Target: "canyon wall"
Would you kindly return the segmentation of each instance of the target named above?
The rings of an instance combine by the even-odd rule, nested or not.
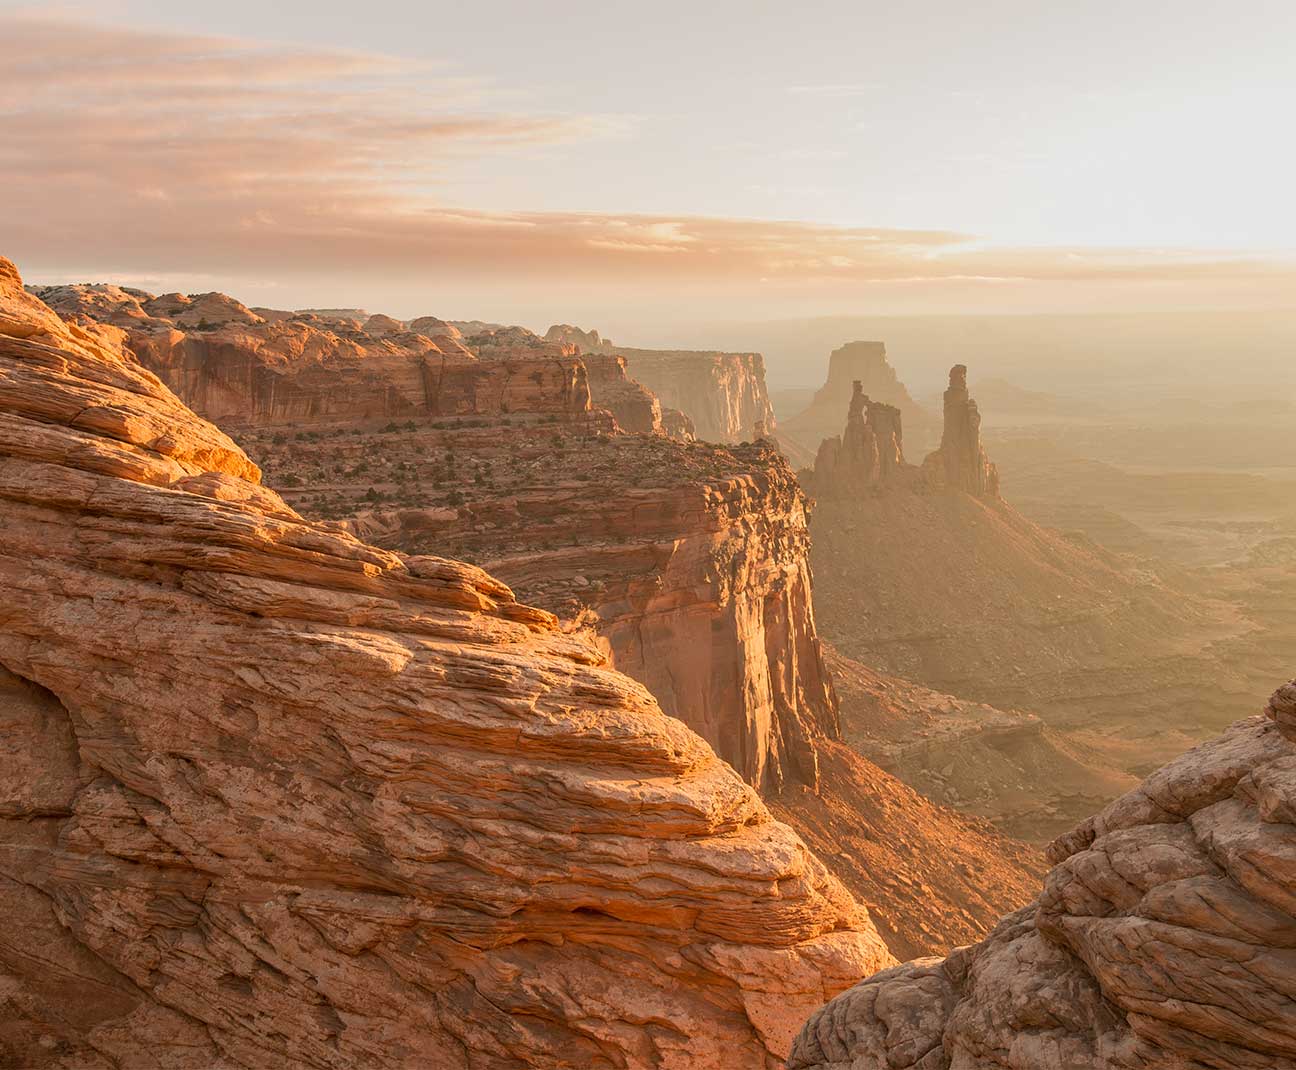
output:
[[[428,317],[450,355],[400,321],[376,314],[360,322],[290,314],[270,318],[222,295],[152,297],[108,287],[79,286],[37,291],[67,317],[129,326],[125,338],[135,355],[197,409],[237,429],[303,510],[324,519],[356,518],[353,529],[389,548],[460,553],[489,566],[535,603],[593,623],[594,635],[618,667],[646,684],[666,709],[686,720],[754,785],[774,787],[789,778],[816,783],[814,736],[836,734],[836,705],[818,646],[810,590],[805,501],[790,470],[769,447],[737,452],[665,441],[692,437],[685,417],[670,420],[655,394],[629,375],[626,360],[616,353],[580,354],[577,344],[562,337],[543,339],[520,327],[476,325],[470,333]]]
[[[584,353],[619,354],[629,362],[629,373],[661,399],[662,405],[683,413],[692,423],[696,436],[706,442],[736,443],[750,440],[775,430],[775,416],[767,394],[763,356],[757,353],[731,353],[712,351],[674,351],[618,346],[595,330],[587,331],[569,324],[551,325],[543,339],[549,343],[574,346]]]
[[[710,442],[735,443],[755,439],[758,425],[768,431],[775,430],[775,416],[767,394],[763,357],[757,353],[729,353],[705,351],[671,351],[617,347],[616,351],[628,360],[630,373],[658,396],[664,405],[681,411],[692,420],[698,438]]]
[[[683,718],[752,784],[773,788],[788,778],[815,784],[815,737],[836,735],[836,706],[817,638],[809,578],[806,501],[786,463],[767,445],[728,448],[644,435],[603,434],[582,424],[524,422],[516,418],[473,426],[450,424],[279,442],[265,433],[244,439],[270,475],[303,511],[342,518],[367,539],[396,549],[462,555],[488,568],[532,602],[587,625],[618,668],[646,684],[666,710]]]
[[[589,639],[620,669],[648,686],[662,706],[694,728],[808,838],[825,849],[835,871],[872,908],[888,942],[903,954],[927,953],[979,937],[1000,913],[1026,900],[1037,876],[1031,851],[978,821],[941,810],[838,743],[837,705],[817,635],[807,562],[806,500],[769,441],[738,448],[671,440],[657,431],[651,395],[629,377],[618,354],[582,354],[593,401],[613,408],[616,422],[598,407],[576,418],[538,410],[391,421],[348,419],[256,426],[232,420],[241,441],[296,510],[390,548],[452,556],[487,567],[527,601],[559,614],[567,631]],[[571,358],[576,342],[539,338],[522,329],[463,323],[449,326],[481,362]],[[399,331],[391,325],[366,317],[365,330]],[[916,888],[923,888],[923,910],[912,909]],[[959,863],[939,848],[956,843]]]
[[[989,937],[946,958],[915,961],[865,980],[812,1016],[794,1046],[788,1070],[950,1070],[973,1066],[1065,1067],[1069,1070],[1148,1070],[1153,1067],[1286,1070],[1296,1067],[1296,759],[1295,683],[1277,691],[1263,716],[1238,722],[1228,732],[1182,756],[1051,846],[1054,865],[1035,904],[1005,918]]]
[[[0,1044],[5,1064],[28,1067],[259,1066],[705,1069],[778,1066],[800,1019],[854,978],[891,961],[865,911],[710,749],[630,678],[600,666],[600,653],[477,567],[441,557],[402,556],[305,520],[261,483],[257,467],[229,438],[185,409],[158,379],[113,348],[113,335],[63,323],[22,292],[12,264],[0,260],[0,571],[0,709],[5,747],[0,752],[0,975],[6,1008]]]

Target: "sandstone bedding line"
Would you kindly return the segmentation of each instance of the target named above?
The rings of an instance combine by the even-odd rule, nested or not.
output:
[[[1296,1067],[1296,688],[1295,682],[1274,693],[1264,716],[1239,721],[1220,737],[1189,751],[1051,846],[1052,869],[1035,904],[1005,918],[985,940],[942,959],[922,959],[883,972],[857,985],[811,1017],[793,1048],[789,1070],[965,1070],[1002,1067],[1019,1070],[1290,1070]]]
[[[0,751],[0,1062],[26,1067],[665,1067],[774,1067],[799,1023],[827,997],[892,960],[867,915],[807,848],[693,732],[661,712],[649,694],[477,567],[438,558],[400,556],[306,522],[259,482],[259,471],[227,437],[191,413],[150,373],[121,357],[116,334],[65,324],[23,291],[14,267],[0,259],[0,710],[6,744]]]

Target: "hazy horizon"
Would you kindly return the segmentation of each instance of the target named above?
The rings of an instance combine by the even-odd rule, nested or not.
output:
[[[1287,5],[1094,5],[1064,13],[1015,2],[993,5],[975,27],[938,2],[905,9],[830,4],[812,23],[774,5],[664,5],[650,17],[585,4],[436,6],[381,1],[365,8],[227,5],[199,10],[141,0],[87,7],[0,4],[0,26],[9,44],[0,74],[12,104],[0,110],[0,153],[10,177],[0,216],[4,244],[31,282],[110,281],[156,290],[226,291],[249,303],[285,307],[351,304],[404,316],[426,314],[521,323],[574,322],[649,342],[661,325],[848,315],[1290,309],[1296,304],[1296,216],[1287,209],[1295,153],[1281,131],[1296,94],[1286,47],[1296,16]]]

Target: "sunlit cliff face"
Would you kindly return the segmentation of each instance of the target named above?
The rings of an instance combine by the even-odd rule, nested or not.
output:
[[[520,7],[422,26],[418,10],[378,2],[360,27],[316,6],[308,20],[267,14],[236,22],[240,2],[201,23],[146,2],[127,0],[113,23],[0,13],[6,56],[0,67],[0,158],[7,174],[0,227],[36,282],[92,277],[161,288],[221,289],[276,306],[358,301],[408,316],[436,310],[543,323],[560,316],[642,328],[660,320],[831,313],[1283,305],[1296,290],[1282,226],[1259,227],[1286,150],[1261,134],[1293,89],[1272,73],[1267,39],[1253,19],[1231,19],[1230,32],[1251,51],[1248,67],[1221,68],[1208,48],[1192,70],[1202,96],[1175,96],[1176,74],[1147,50],[1142,69],[1119,65],[1154,27],[1135,17],[1103,49],[1099,14],[1082,26],[1045,27],[1016,12],[1012,45],[948,27],[842,11],[792,23],[715,8],[632,26],[588,10],[561,22]],[[1182,60],[1204,49],[1190,12],[1172,37]],[[1200,148],[1210,133],[1238,152],[1233,165]],[[216,36],[224,16],[262,36]],[[1243,173],[1249,195],[1224,197]],[[1233,97],[1211,90],[1232,72]],[[861,43],[868,43],[868,79],[860,78]]]

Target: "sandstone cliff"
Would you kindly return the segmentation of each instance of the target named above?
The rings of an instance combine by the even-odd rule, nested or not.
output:
[[[1277,691],[1263,718],[1250,718],[1170,764],[1053,845],[1054,866],[1035,905],[1006,918],[987,939],[942,959],[919,960],[869,978],[812,1016],[793,1048],[789,1070],[949,1070],[966,1067],[1012,1067],[1018,1070],[1170,1070],[1292,1070],[1296,1060],[1296,684]]]
[[[681,411],[692,421],[699,439],[727,444],[748,441],[756,437],[758,424],[768,432],[775,429],[775,416],[767,394],[763,357],[757,353],[731,353],[707,351],[672,351],[617,347],[616,351],[627,359],[631,374],[656,394],[665,406]]]
[[[806,409],[779,422],[780,436],[803,453],[808,451],[812,455],[824,439],[836,434],[841,426],[841,414],[846,411],[857,381],[865,395],[873,401],[898,409],[914,445],[920,449],[924,447],[936,426],[930,415],[916,403],[888,360],[884,343],[873,341],[854,341],[831,352],[827,377]]]
[[[370,316],[362,323],[336,314],[255,312],[224,294],[154,296],[117,287],[82,285],[38,288],[35,294],[66,318],[122,326],[132,353],[199,414],[227,425],[258,425],[437,416],[467,416],[520,411],[579,417],[592,408],[587,370],[574,352],[519,348],[482,361],[459,340],[459,331],[428,316],[409,325],[385,316]]]
[[[732,443],[748,441],[775,430],[775,415],[767,394],[763,356],[753,353],[658,350],[618,346],[595,330],[587,331],[569,324],[551,325],[543,339],[549,343],[575,346],[583,353],[619,354],[629,362],[629,373],[657,396],[665,407],[683,413],[692,423],[696,436],[706,441]]]
[[[889,956],[865,914],[798,839],[681,722],[664,716],[647,692],[479,568],[437,557],[404,557],[307,522],[259,482],[259,470],[229,438],[187,411],[157,378],[112,350],[113,336],[62,323],[21,292],[13,265],[0,260],[0,569],[5,595],[0,602],[0,829],[0,971],[5,1009],[0,1042],[5,1064],[29,1067],[678,1067],[772,1066],[785,1053],[798,1017]]]
[[[836,735],[836,706],[817,638],[810,587],[806,502],[790,469],[770,446],[720,447],[645,435],[599,434],[584,425],[528,422],[516,417],[472,426],[450,421],[359,434],[280,441],[263,432],[245,441],[302,511],[347,519],[352,529],[383,545],[411,552],[433,551],[470,558],[512,585],[521,596],[568,619],[583,620],[617,667],[647,685],[666,710],[682,718],[754,785],[773,788],[788,778],[815,784],[815,737]]]
[[[232,422],[243,443],[302,514],[340,522],[367,540],[397,549],[446,553],[487,566],[528,600],[563,615],[566,628],[587,634],[622,669],[649,686],[664,707],[691,725],[830,857],[834,870],[870,905],[888,941],[905,954],[935,951],[978,937],[1001,913],[1027,900],[1034,882],[1032,853],[984,826],[928,804],[883,772],[837,745],[836,705],[817,639],[806,559],[805,502],[786,466],[768,444],[738,448],[667,442],[658,434],[622,434],[634,411],[652,412],[618,355],[581,354],[594,399],[615,408],[617,424],[593,410],[578,420],[542,410],[392,421],[338,420],[258,427]],[[484,361],[573,357],[577,343],[490,324],[450,324]],[[955,844],[959,862],[936,848]]]

